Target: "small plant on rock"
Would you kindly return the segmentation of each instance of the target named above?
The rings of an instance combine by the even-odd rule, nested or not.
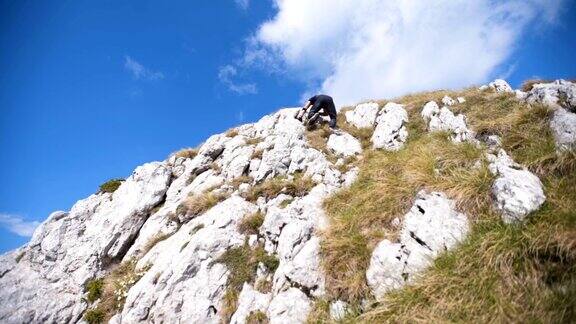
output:
[[[238,225],[238,231],[243,234],[248,235],[255,235],[259,233],[259,229],[263,223],[264,219],[264,215],[260,212],[257,212],[251,215],[250,215],[243,218]]]
[[[233,128],[234,129],[231,129],[226,132],[226,136],[231,138],[237,136],[239,133],[237,129]]]
[[[87,298],[88,302],[92,303],[101,297],[104,283],[103,279],[99,278],[101,279],[95,279],[90,281],[86,284]]]
[[[282,193],[295,197],[300,197],[306,195],[314,187],[315,183],[310,177],[304,176],[301,174],[297,174],[290,180],[283,177],[277,177],[266,181],[260,184],[254,186],[246,193],[242,196],[249,201],[256,201],[259,197],[263,197],[267,199],[270,199],[275,197]]]
[[[270,273],[274,272],[278,266],[279,262],[277,258],[267,254],[263,247],[259,246],[253,249],[246,243],[242,246],[234,248],[228,250],[212,263],[221,263],[226,266],[230,273],[228,280],[228,287],[223,302],[223,308],[220,313],[224,321],[229,321],[233,313],[236,309],[238,297],[238,293],[245,282],[254,283],[258,265],[261,261]]]
[[[97,324],[104,323],[105,317],[106,317],[104,312],[100,309],[96,308],[97,309],[90,309],[86,311],[83,317],[85,321],[89,324]]]
[[[260,311],[252,311],[246,318],[246,323],[249,324],[265,324],[269,323],[269,320],[267,316],[264,312]]]
[[[196,148],[185,148],[173,153],[173,157],[174,156],[178,158],[183,157],[181,158],[191,159],[195,157],[198,153],[199,150]]]
[[[183,215],[186,218],[193,218],[202,214],[220,202],[226,199],[228,196],[220,193],[208,192],[209,193],[198,194],[189,196],[177,209],[176,214],[178,218]]]
[[[246,139],[246,144],[249,145],[256,145],[262,142],[264,140],[260,137],[255,137],[257,138],[251,138],[247,140]]]
[[[116,179],[112,179],[100,185],[98,193],[114,193],[120,186],[125,180],[120,178]]]

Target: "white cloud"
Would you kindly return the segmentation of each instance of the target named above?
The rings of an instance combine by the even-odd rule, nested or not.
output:
[[[476,1],[462,0],[417,1],[397,0],[274,0],[277,13],[272,19],[263,23],[250,41],[241,65],[245,67],[261,67],[266,70],[287,72],[291,75],[299,75],[304,81],[316,83],[307,91],[320,91],[333,95],[339,104],[347,104],[370,98],[394,97],[409,92],[440,88],[455,88],[484,82],[507,69],[504,65],[528,28],[540,21],[550,23],[556,20],[563,0],[480,0]]]
[[[157,71],[153,71],[147,68],[140,63],[136,61],[129,56],[125,56],[124,68],[129,71],[136,80],[151,80],[149,81],[165,79],[164,73]]]
[[[234,66],[230,65],[227,65],[220,67],[218,75],[219,80],[225,85],[227,86],[229,90],[236,93],[241,95],[248,94],[256,94],[258,91],[256,85],[253,83],[238,83],[233,80],[237,75],[237,70]]]
[[[4,227],[9,231],[23,237],[31,237],[34,231],[41,223],[37,221],[26,221],[22,218],[18,216],[8,214],[0,213],[0,226]]]
[[[248,8],[250,4],[250,0],[234,0],[235,4],[244,10],[248,9]]]

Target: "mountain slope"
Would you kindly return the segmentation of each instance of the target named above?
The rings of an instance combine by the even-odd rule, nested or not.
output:
[[[501,79],[488,86],[456,92],[442,91],[408,96],[389,102],[374,102],[343,109],[338,118],[342,130],[333,134],[324,127],[308,131],[292,117],[296,109],[283,109],[258,121],[209,138],[200,148],[180,151],[164,161],[144,164],[126,180],[78,202],[69,212],[55,212],[39,227],[28,245],[0,257],[0,321],[9,323],[32,322],[109,322],[118,323],[155,322],[323,322],[341,319],[357,321],[565,321],[574,317],[575,281],[576,159],[573,146],[576,141],[576,84],[563,81],[533,85],[525,92],[513,90]]]

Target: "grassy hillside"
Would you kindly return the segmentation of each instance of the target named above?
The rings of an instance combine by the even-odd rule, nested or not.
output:
[[[439,91],[406,96],[392,101],[405,104],[410,116],[408,142],[400,152],[366,150],[363,159],[356,162],[361,171],[358,181],[351,187],[338,193],[324,203],[332,226],[322,236],[322,255],[327,278],[328,300],[342,299],[350,303],[356,311],[345,320],[352,322],[567,322],[576,318],[576,156],[573,151],[557,154],[549,125],[552,111],[542,106],[529,107],[509,95],[468,89],[460,92]],[[384,238],[394,241],[400,229],[393,226],[393,219],[404,215],[409,209],[417,192],[422,189],[444,191],[473,222],[471,233],[465,242],[455,250],[441,255],[417,283],[388,295],[384,303],[376,303],[370,294],[365,277],[372,250]],[[450,107],[456,113],[464,113],[468,118],[469,127],[479,133],[499,134],[503,140],[503,147],[515,161],[527,167],[541,179],[545,187],[546,203],[522,225],[503,225],[498,213],[492,209],[491,188],[493,179],[484,160],[484,150],[469,144],[453,144],[444,133],[428,133],[420,114],[423,105],[430,100],[440,101],[445,94],[465,97],[467,102]],[[319,301],[310,317],[310,322],[329,322],[328,301]],[[357,134],[367,132],[346,126],[346,130]],[[363,312],[358,311],[363,300],[369,304]]]

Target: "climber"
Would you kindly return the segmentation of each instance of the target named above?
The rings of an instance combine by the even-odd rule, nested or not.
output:
[[[318,120],[321,115],[330,117],[330,121],[329,124],[330,128],[335,129],[337,121],[337,113],[332,97],[323,94],[319,94],[314,96],[309,99],[301,110],[300,109],[294,117],[300,121],[302,121],[306,113],[306,110],[311,107],[310,111],[308,113],[308,117],[306,121],[305,120],[305,125],[310,126],[314,125]]]

